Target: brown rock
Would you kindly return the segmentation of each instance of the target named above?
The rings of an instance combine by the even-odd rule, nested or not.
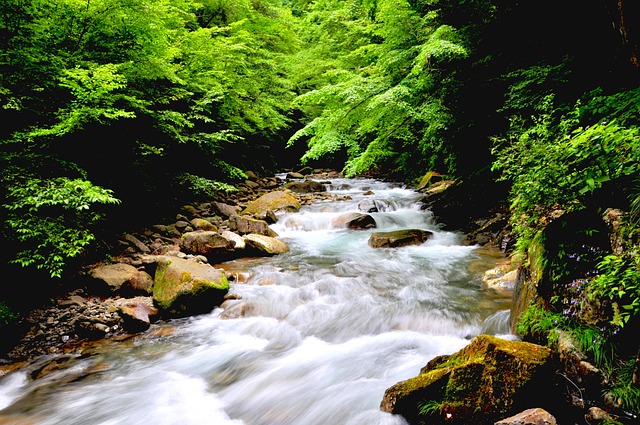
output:
[[[400,230],[387,232],[376,232],[371,235],[368,241],[369,246],[376,248],[390,248],[421,244],[431,237],[433,233],[429,231],[417,229],[408,229],[404,230]]]
[[[556,425],[557,423],[555,417],[545,410],[541,408],[532,408],[510,417],[496,422],[495,425]]]

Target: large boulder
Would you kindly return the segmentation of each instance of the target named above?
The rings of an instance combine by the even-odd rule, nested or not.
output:
[[[299,200],[288,191],[271,191],[248,203],[242,214],[260,215],[265,213],[268,211],[276,211],[297,212],[301,206]]]
[[[416,229],[404,229],[400,230],[383,232],[375,232],[370,235],[368,242],[369,246],[376,248],[389,248],[421,244],[430,238],[434,234],[431,232],[426,230]]]
[[[225,257],[229,250],[233,250],[235,247],[235,243],[226,238],[216,231],[199,231],[188,232],[184,233],[180,239],[179,244],[180,248],[186,252],[197,255],[203,255],[208,258],[213,257]]]
[[[554,384],[549,377],[554,375],[550,348],[530,343],[507,340],[487,335],[480,335],[472,340],[465,348],[450,356],[439,356],[429,362],[416,377],[400,382],[386,390],[380,410],[403,416],[412,424],[450,424],[479,425],[492,424],[496,421],[529,408],[539,407],[546,408],[559,396],[554,393]]]
[[[264,220],[260,220],[246,216],[235,215],[230,217],[228,221],[230,230],[242,235],[253,233],[274,237],[279,236],[276,232],[270,228],[268,223]]]
[[[229,283],[223,270],[215,268],[210,265],[175,257],[163,256],[158,259],[153,292],[153,301],[158,308],[162,317],[183,317],[191,315],[207,313],[222,303],[229,289]]]
[[[243,236],[246,246],[247,251],[256,255],[260,255],[269,256],[282,254],[289,251],[289,246],[284,242],[275,238],[258,234],[249,234]]]
[[[241,211],[240,207],[220,202],[214,202],[212,205],[217,213],[223,217],[230,217],[237,214]]]
[[[89,275],[92,279],[88,289],[90,293],[94,293],[100,295],[109,295],[125,291],[126,292],[146,292],[150,289],[148,277],[146,273],[129,264],[121,263],[101,265],[90,270]]]

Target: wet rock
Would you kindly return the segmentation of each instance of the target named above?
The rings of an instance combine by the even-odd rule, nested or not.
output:
[[[518,275],[518,269],[517,265],[512,265],[509,261],[509,263],[502,264],[492,269],[488,270],[483,274],[482,279],[483,285],[488,288],[512,290],[515,286]]]
[[[432,232],[418,229],[407,229],[405,230],[401,230],[385,232],[378,232],[372,233],[368,241],[369,246],[376,248],[389,248],[406,246],[411,245],[417,245],[422,243],[429,239],[433,234]]]
[[[359,202],[358,205],[358,209],[363,212],[367,213],[378,212],[382,212],[389,211],[391,208],[390,202],[383,200],[366,199]]]
[[[153,301],[151,297],[140,297],[126,301],[121,304],[118,311],[122,319],[123,327],[127,332],[136,333],[145,331],[150,327],[151,323],[158,318],[159,312],[157,308],[153,305]]]
[[[336,228],[363,229],[374,228],[377,226],[374,219],[371,215],[367,214],[357,213],[354,212],[350,213],[343,214],[333,219],[332,226]]]
[[[289,251],[289,246],[281,240],[268,236],[256,234],[250,234],[242,236],[247,246],[247,250],[251,249],[254,254],[263,255],[278,255]]]
[[[450,356],[440,356],[429,362],[421,371],[420,375],[398,383],[386,390],[381,406],[382,411],[403,416],[411,423],[428,423],[433,425],[448,423],[485,425],[527,408],[546,405],[554,401],[553,384],[549,377],[553,376],[550,348],[525,342],[511,341],[487,335],[480,335],[472,340],[465,348]]]
[[[229,283],[223,270],[215,268],[209,265],[179,258],[165,256],[159,259],[154,281],[153,300],[163,317],[181,317],[198,314],[208,313],[221,303],[229,289]]]

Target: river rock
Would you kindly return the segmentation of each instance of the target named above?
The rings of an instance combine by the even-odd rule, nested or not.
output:
[[[354,212],[343,214],[333,219],[332,226],[336,228],[363,229],[374,228],[377,226],[375,220],[371,215]]]
[[[419,229],[407,229],[403,230],[399,230],[386,232],[376,232],[371,234],[368,241],[369,246],[376,248],[388,248],[412,245],[417,245],[422,243],[429,239],[433,234],[432,232]]]
[[[327,190],[325,185],[321,183],[314,180],[304,180],[302,181],[293,181],[285,183],[283,187],[297,193],[307,193],[324,192]]]
[[[219,202],[215,202],[211,205],[217,213],[222,216],[226,218],[230,217],[237,214],[241,211],[241,208],[237,206],[233,206],[225,203]]]
[[[163,256],[157,260],[158,265],[156,270],[153,294],[153,300],[163,317],[181,317],[209,312],[222,303],[229,289],[229,285],[225,272],[210,265],[175,257]]]
[[[150,248],[146,246],[143,242],[133,235],[129,234],[125,234],[123,237],[127,243],[131,244],[138,252],[144,253],[148,253],[150,252]]]
[[[272,237],[279,236],[276,232],[271,229],[266,221],[244,216],[235,215],[230,217],[228,221],[229,229],[242,235],[251,233],[260,234]]]
[[[239,250],[241,250],[245,248],[246,244],[244,240],[241,236],[234,232],[227,230],[225,230],[221,232],[221,236],[230,241],[234,243],[234,249]]]
[[[476,336],[465,348],[452,355],[436,357],[423,368],[418,376],[398,383],[386,390],[380,410],[403,416],[411,423],[426,423],[433,425],[449,423],[485,425],[528,408],[543,406],[553,397],[553,384],[548,377],[553,376],[551,350],[547,347],[525,342],[507,340],[488,335]]]
[[[614,417],[602,409],[597,407],[590,407],[585,417],[585,419],[589,425],[604,425],[610,423],[615,423]]]
[[[512,265],[509,261],[494,268],[485,271],[482,277],[483,285],[488,288],[499,289],[505,289],[510,290],[514,288],[517,280],[519,271],[517,266]]]
[[[250,234],[242,236],[247,246],[247,249],[252,248],[251,251],[257,254],[270,256],[271,255],[278,255],[289,251],[289,246],[281,240],[268,236],[257,234]]]
[[[125,297],[144,296],[148,296],[152,294],[153,288],[153,277],[145,271],[141,270],[137,270],[128,280],[123,283],[119,291],[119,294]]]
[[[151,323],[158,317],[159,312],[157,308],[153,305],[153,301],[151,297],[137,297],[123,302],[119,307],[118,312],[122,318],[123,327],[127,332],[136,333],[145,331],[149,328]]]
[[[200,231],[187,232],[182,235],[179,242],[180,248],[184,250],[185,252],[197,255],[203,255],[207,257],[223,256],[227,254],[228,251],[234,249],[235,245],[232,241],[228,240],[216,231]]]
[[[531,408],[508,418],[496,422],[495,425],[556,425],[557,423],[555,417],[545,410],[541,408]]]
[[[193,218],[190,222],[191,226],[196,230],[211,231],[216,231],[218,230],[217,226],[210,221],[206,219],[202,218]]]
[[[273,191],[264,194],[258,198],[248,203],[242,214],[260,215],[270,210],[273,211],[280,211],[295,212],[299,210],[301,206],[299,200],[288,191]]]
[[[116,263],[114,264],[101,265],[92,269],[89,274],[93,280],[90,291],[98,294],[113,293],[119,291],[123,284],[133,278],[138,272],[137,268],[131,265],[123,263]]]
[[[379,212],[383,212],[391,210],[391,204],[385,200],[366,199],[359,202],[358,207],[359,210],[366,213]]]

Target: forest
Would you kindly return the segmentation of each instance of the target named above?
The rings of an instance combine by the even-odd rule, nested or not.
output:
[[[0,122],[1,263],[8,274],[0,298],[0,327],[18,319],[22,305],[12,289],[28,276],[55,285],[89,257],[102,250],[108,234],[158,219],[186,200],[205,199],[234,191],[250,172],[267,173],[310,166],[337,169],[349,177],[372,175],[416,185],[428,170],[470,185],[476,197],[497,196],[507,205],[516,242],[513,255],[526,255],[555,213],[617,208],[625,212],[624,221],[625,251],[600,255],[584,289],[589,297],[613,305],[613,315],[595,330],[611,343],[622,329],[638,329],[640,316],[640,6],[633,1],[589,0],[563,7],[552,1],[451,0],[4,0],[0,5]],[[640,412],[636,351],[615,354],[602,362],[615,362],[618,396],[627,409]],[[568,313],[561,300],[551,298],[546,311],[530,309],[525,325],[538,330],[559,321],[569,329],[586,329],[575,307]]]

